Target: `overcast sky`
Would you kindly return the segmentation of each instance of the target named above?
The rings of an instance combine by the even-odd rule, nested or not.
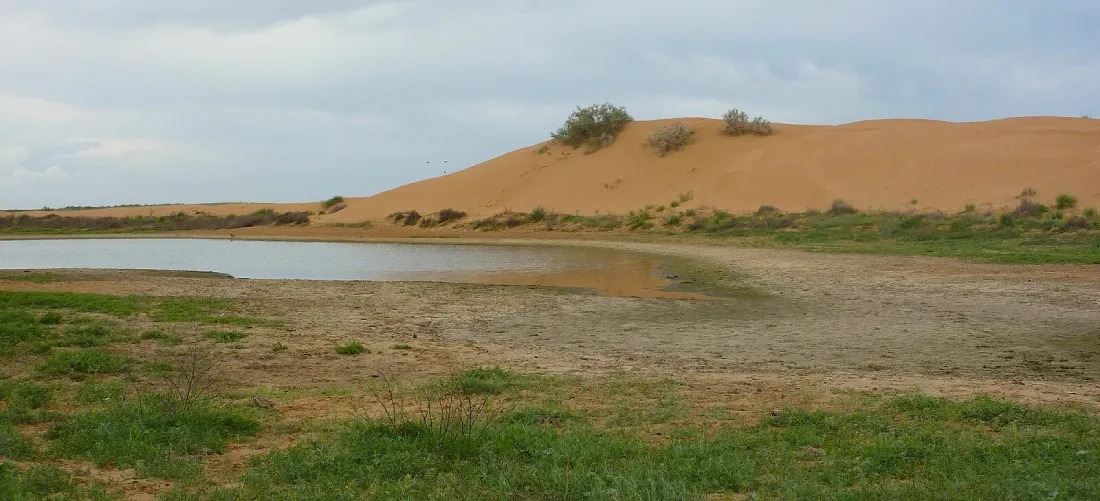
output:
[[[1100,6],[1096,0],[771,0],[466,0],[379,1],[351,0],[0,0],[0,208],[137,203],[240,201],[310,201],[334,195],[365,196],[408,182],[456,170],[547,138],[575,106],[608,101],[625,106],[638,119],[684,116],[718,116],[732,106],[782,122],[834,124],[873,118],[910,117],[967,121],[1026,115],[1100,115]]]

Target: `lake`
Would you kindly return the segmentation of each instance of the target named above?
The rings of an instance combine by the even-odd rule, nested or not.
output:
[[[0,240],[0,269],[146,269],[220,272],[237,278],[275,279],[402,281],[431,281],[517,285],[536,285],[586,288],[607,295],[663,297],[685,297],[689,295],[662,290],[672,282],[663,278],[656,259],[638,254],[609,250],[573,247],[500,245],[304,242],[171,238]]]

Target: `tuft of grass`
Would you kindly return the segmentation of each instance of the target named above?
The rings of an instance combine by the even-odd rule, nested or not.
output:
[[[577,107],[558,130],[551,135],[556,142],[576,149],[585,146],[585,153],[590,154],[602,148],[610,146],[621,131],[633,119],[623,107],[606,103],[589,106],[585,108]]]
[[[687,217],[691,217],[693,218],[697,216],[697,211],[694,209],[689,209],[683,212],[683,214]]]
[[[1097,214],[1097,209],[1093,207],[1087,207],[1083,212],[1084,215],[1091,218],[1091,217],[1095,217]]]
[[[396,344],[391,347],[391,348],[397,350],[412,350],[412,346],[411,346],[407,344]]]
[[[209,404],[199,403],[184,407],[171,405],[170,400],[158,395],[145,395],[131,401],[112,406],[106,409],[81,413],[73,416],[49,431],[46,436],[52,441],[52,453],[60,457],[88,459],[101,466],[110,464],[133,468],[143,475],[173,479],[195,479],[202,474],[201,456],[211,453],[223,452],[231,439],[256,434],[260,428],[260,422],[226,408],[216,408]]]
[[[17,407],[24,407],[30,409],[39,409],[51,403],[54,399],[53,390],[49,387],[31,381],[23,380],[15,381],[0,381],[0,401],[6,402],[8,406]]]
[[[677,200],[673,200],[669,204],[671,208],[678,208],[681,204],[681,202]]]
[[[1060,194],[1056,197],[1056,201],[1055,208],[1058,210],[1064,210],[1071,209],[1076,207],[1078,202],[1077,197],[1069,194]]]
[[[647,144],[654,149],[658,156],[663,157],[674,151],[678,151],[691,144],[695,139],[695,132],[683,122],[677,121],[668,125],[656,127],[650,134],[647,139]]]
[[[462,371],[452,376],[447,382],[461,393],[467,395],[498,395],[509,389],[516,387],[523,381],[523,376],[512,371],[497,367],[481,367]]]
[[[0,422],[0,458],[6,458],[16,460],[24,460],[33,459],[37,454],[37,449],[33,443],[24,437],[16,427],[7,423]],[[3,490],[0,486],[0,494],[3,494]],[[15,499],[13,498],[2,498],[5,499]],[[1,468],[4,463],[0,463]]]
[[[343,345],[335,346],[335,352],[340,355],[351,356],[369,352],[360,342],[355,341]]]
[[[176,346],[182,343],[182,339],[176,335],[169,335],[160,330],[151,330],[142,334],[140,338],[143,340],[156,340],[164,344],[172,346]]]
[[[666,216],[663,222],[665,227],[675,227],[679,226],[682,222],[682,216],[675,214],[671,214]]]
[[[242,340],[248,336],[244,333],[236,331],[215,330],[217,331],[210,331],[203,333],[204,337],[211,339],[218,343],[228,343]]]
[[[62,323],[64,319],[63,315],[59,312],[55,311],[51,311],[46,313],[39,317],[38,323],[44,325],[57,325]]]
[[[126,390],[122,383],[116,381],[110,382],[104,382],[88,381],[83,383],[77,392],[76,397],[77,402],[88,404],[112,404],[124,401],[127,394]]]
[[[966,204],[964,208],[964,212],[969,213],[973,213],[976,209],[976,205],[972,203],[968,203],[970,204]]]
[[[277,342],[271,345],[271,347],[272,351],[276,353],[287,351],[288,349],[287,345],[286,345],[281,342]]]
[[[79,350],[69,350],[56,352],[45,361],[41,368],[44,373],[54,376],[68,376],[77,378],[90,375],[118,374],[126,371],[133,365],[131,360],[100,349],[81,349]]]

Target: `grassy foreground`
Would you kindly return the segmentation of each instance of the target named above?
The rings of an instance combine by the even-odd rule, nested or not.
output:
[[[486,368],[472,368],[443,379],[396,384],[388,380],[357,390],[366,403],[360,419],[289,422],[274,411],[252,405],[249,392],[219,393],[206,354],[232,343],[249,343],[249,336],[209,328],[224,318],[234,318],[243,331],[267,321],[241,316],[233,302],[210,299],[0,291],[0,499],[120,499],[126,488],[87,471],[132,469],[139,478],[159,479],[171,484],[157,495],[172,500],[350,499],[975,499],[1099,499],[1100,488],[1100,417],[1092,408],[1038,408],[987,398],[957,401],[914,395],[887,398],[854,393],[832,410],[792,407],[742,420],[700,410],[684,400],[676,384],[628,380],[613,382],[595,399],[612,401],[606,409],[577,404],[571,396],[596,391],[592,382]],[[214,459],[237,443],[282,444],[252,457],[241,472],[223,470]],[[345,348],[340,356],[358,356]]]

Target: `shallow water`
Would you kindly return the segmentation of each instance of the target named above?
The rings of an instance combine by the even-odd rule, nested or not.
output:
[[[504,246],[480,245],[371,243],[298,242],[198,239],[50,239],[0,241],[0,269],[152,269],[220,272],[239,278],[278,279],[405,281],[431,281],[576,287],[589,289],[608,295],[663,297],[688,297],[684,294],[661,289],[671,284],[658,273],[658,260],[635,254],[608,250],[543,246]]]

